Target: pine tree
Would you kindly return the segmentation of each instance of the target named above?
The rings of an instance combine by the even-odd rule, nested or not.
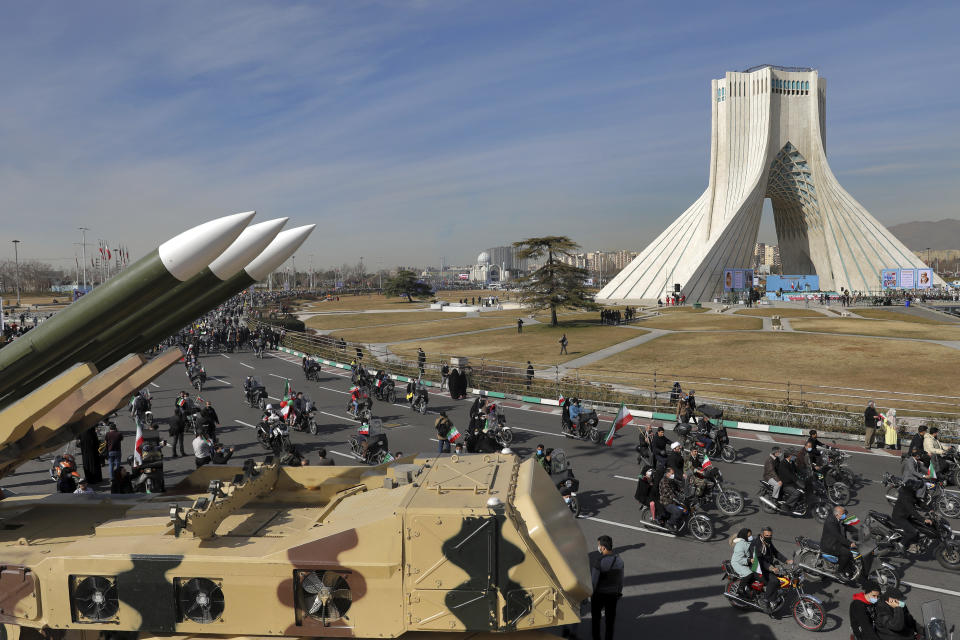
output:
[[[384,292],[386,296],[407,297],[411,303],[414,297],[420,298],[429,297],[432,293],[430,285],[423,282],[419,281],[415,273],[408,270],[400,270],[397,275],[387,280],[384,284]]]
[[[560,260],[560,256],[570,256],[581,247],[566,236],[547,236],[536,238],[530,238],[514,243],[520,259],[539,259],[546,256],[546,261],[541,267],[519,281],[522,303],[537,309],[551,309],[551,326],[558,327],[557,308],[570,308],[592,310],[600,307],[593,300],[585,285],[588,275],[587,270],[564,263]]]

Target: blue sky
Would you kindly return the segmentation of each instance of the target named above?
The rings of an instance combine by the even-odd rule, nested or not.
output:
[[[958,3],[820,3],[464,2],[423,0],[411,2],[8,2],[0,26],[0,142],[1,256],[12,252],[9,239],[21,239],[21,256],[72,261],[81,224],[92,229],[88,235],[128,244],[137,257],[179,231],[219,215],[256,208],[260,219],[289,215],[294,223],[316,222],[320,227],[298,254],[298,264],[333,265],[358,260],[385,265],[468,262],[483,248],[538,234],[568,234],[587,248],[642,248],[703,192],[708,176],[711,79],[761,63],[816,67],[828,81],[827,152],[840,182],[883,223],[957,217],[960,49]]]

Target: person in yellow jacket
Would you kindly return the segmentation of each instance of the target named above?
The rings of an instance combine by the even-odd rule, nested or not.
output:
[[[884,430],[884,436],[886,448],[891,449],[899,449],[899,434],[897,430],[896,419],[896,409],[889,409],[882,417],[882,423]]]

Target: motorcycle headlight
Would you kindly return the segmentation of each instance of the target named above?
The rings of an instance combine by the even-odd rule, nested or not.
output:
[[[570,487],[572,487],[573,483],[571,479],[570,481],[569,479],[565,481],[565,486],[569,488]]]

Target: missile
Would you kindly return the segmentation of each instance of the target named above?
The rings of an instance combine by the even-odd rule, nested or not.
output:
[[[317,225],[311,224],[280,232],[267,248],[236,274],[213,287],[194,299],[186,299],[170,309],[149,328],[141,332],[119,345],[107,355],[95,362],[100,366],[108,366],[128,354],[148,349],[207,312],[251,285],[264,279],[287,260],[302,244]]]
[[[238,237],[253,217],[255,212],[246,212],[223,217],[201,224],[170,239],[90,293],[0,350],[0,402],[7,402],[14,398],[11,389],[51,368],[58,370],[73,362],[64,362],[64,357],[81,349],[99,333],[132,315],[159,295],[192,278],[224,252]]]
[[[116,349],[117,345],[122,344],[139,335],[184,302],[199,297],[218,284],[239,272],[246,264],[261,254],[280,231],[289,218],[281,218],[248,226],[226,250],[198,274],[160,295],[128,317],[108,327],[77,351],[63,356],[60,362],[78,362],[95,361]],[[56,376],[57,371],[48,369],[29,380],[21,382],[15,389],[18,396],[32,391]]]

